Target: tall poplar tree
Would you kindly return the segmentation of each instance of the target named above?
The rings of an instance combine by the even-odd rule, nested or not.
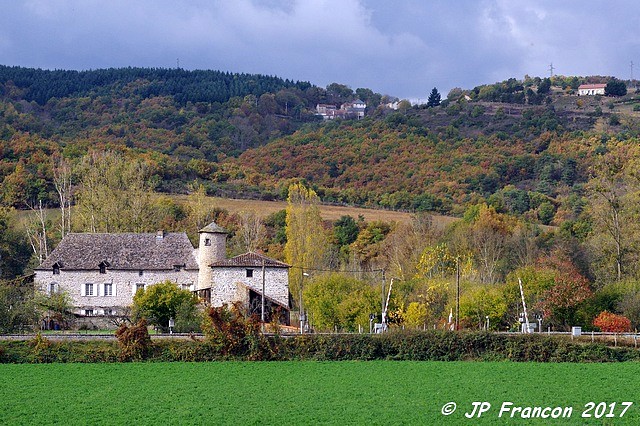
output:
[[[303,280],[303,274],[305,269],[309,271],[321,269],[326,265],[329,249],[329,239],[323,226],[318,205],[320,199],[315,192],[301,183],[293,183],[289,188],[286,221],[286,230],[287,242],[284,249],[286,262],[290,264],[293,268],[290,275],[290,290],[294,299],[298,302]]]

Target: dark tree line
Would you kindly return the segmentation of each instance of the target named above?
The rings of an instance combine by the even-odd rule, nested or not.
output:
[[[114,68],[84,71],[64,70],[48,70],[18,67],[0,66],[0,83],[6,84],[10,82],[20,91],[23,99],[36,102],[41,105],[54,98],[113,94],[114,90],[121,92],[131,89],[127,86],[138,81],[145,81],[150,84],[133,85],[134,94],[147,98],[157,96],[174,96],[176,101],[181,104],[188,102],[225,102],[234,97],[243,97],[250,94],[259,96],[265,93],[273,93],[286,88],[296,88],[304,91],[310,88],[311,84],[307,82],[297,82],[277,77],[252,74],[241,74],[209,70],[199,70],[191,71],[180,69],[152,68]]]

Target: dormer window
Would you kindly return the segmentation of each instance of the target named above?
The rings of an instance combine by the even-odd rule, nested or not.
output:
[[[58,264],[54,264],[53,267],[53,275],[59,275],[60,273],[60,268]]]
[[[174,265],[174,271],[179,272],[180,272],[185,265]]]
[[[106,268],[110,266],[109,262],[105,261],[103,261],[97,266],[99,266],[99,270],[100,274],[105,274],[106,272]]]

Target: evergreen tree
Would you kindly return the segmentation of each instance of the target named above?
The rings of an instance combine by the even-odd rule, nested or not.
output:
[[[605,96],[622,96],[626,95],[627,91],[626,85],[623,81],[612,79],[607,84],[605,88]]]
[[[430,107],[428,108],[439,106],[441,102],[441,96],[437,89],[437,88],[434,87],[431,92],[428,98],[427,103],[427,107]]]

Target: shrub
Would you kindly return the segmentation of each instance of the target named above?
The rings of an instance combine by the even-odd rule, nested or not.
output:
[[[35,337],[30,341],[29,345],[32,349],[31,352],[32,358],[32,362],[37,363],[45,363],[52,362],[52,357],[50,352],[51,342],[47,339],[43,337],[40,333],[37,333]]]
[[[246,357],[252,360],[270,358],[270,352],[267,347],[266,341],[261,333],[260,322],[256,315],[247,315],[240,303],[236,302],[229,309],[226,305],[219,307],[212,307],[208,309],[203,329],[208,341],[218,353],[226,357]]]
[[[146,320],[143,318],[133,325],[129,326],[122,324],[115,334],[118,340],[120,348],[120,352],[119,357],[120,361],[128,361],[145,359],[149,353],[152,343],[148,331],[148,326]]]
[[[599,328],[605,332],[610,332],[619,333],[626,332],[631,330],[631,323],[629,319],[621,315],[614,314],[607,311],[603,311],[593,320],[593,325]]]

